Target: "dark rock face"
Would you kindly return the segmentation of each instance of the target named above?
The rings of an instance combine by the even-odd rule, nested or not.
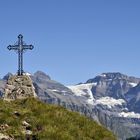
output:
[[[140,82],[137,86],[129,90],[129,91],[125,96],[125,97],[128,102],[128,106],[129,110],[139,113],[140,113]]]
[[[140,134],[138,134],[135,138],[136,140],[140,140]]]
[[[132,137],[125,140],[140,140],[140,135],[139,133],[136,137]]]
[[[2,97],[5,89],[6,81],[4,80],[0,80],[0,97]]]

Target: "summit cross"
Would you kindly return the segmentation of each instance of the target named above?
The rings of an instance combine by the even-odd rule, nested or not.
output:
[[[19,76],[23,75],[23,71],[24,73],[23,68],[23,52],[24,54],[25,50],[29,50],[27,49],[32,50],[34,48],[33,45],[26,45],[23,40],[23,36],[21,34],[18,36],[18,40],[16,44],[14,45],[9,45],[7,48],[10,50],[15,50],[18,54],[18,74]]]

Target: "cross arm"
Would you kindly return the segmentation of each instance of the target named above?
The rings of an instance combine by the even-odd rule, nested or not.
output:
[[[23,45],[23,49],[26,50],[24,49],[29,49],[31,50],[35,47],[32,45]]]
[[[9,45],[7,48],[10,50],[18,50],[18,45]]]

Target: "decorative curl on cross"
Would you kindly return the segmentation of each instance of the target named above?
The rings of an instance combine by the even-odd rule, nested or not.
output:
[[[30,50],[31,50],[35,47],[32,45],[26,45],[23,40],[23,36],[20,34],[19,34],[17,43],[14,45],[10,45],[7,47],[9,51],[10,50],[15,50],[18,54],[18,74],[19,76],[24,74],[22,73],[24,72],[23,69],[23,55],[24,51],[29,49]]]

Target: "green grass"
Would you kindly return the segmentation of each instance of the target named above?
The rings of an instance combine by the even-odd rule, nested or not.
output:
[[[53,105],[46,104],[36,99],[32,98],[28,98],[28,99],[12,101],[10,102],[0,100],[0,125],[4,124],[8,124],[10,126],[5,130],[0,130],[0,134],[1,133],[13,136],[15,139],[20,140],[25,140],[25,135],[23,131],[22,121],[27,121],[30,125],[31,123],[31,131],[32,129],[34,135],[40,140],[116,140],[116,139],[113,135],[113,134],[103,127],[99,125],[95,122],[77,113],[73,112],[67,110],[62,107]],[[17,116],[14,113],[16,110],[21,115]]]

